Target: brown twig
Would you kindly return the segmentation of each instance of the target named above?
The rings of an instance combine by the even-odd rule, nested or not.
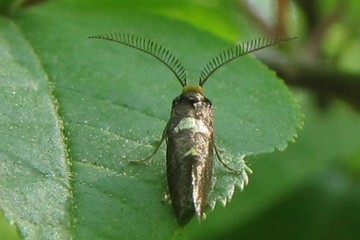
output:
[[[267,55],[259,55],[262,60],[279,74],[290,85],[303,87],[311,90],[318,96],[319,102],[322,106],[326,105],[330,99],[335,98],[341,99],[360,111],[360,75],[345,72],[330,66],[321,59],[321,52],[324,39],[332,25],[342,17],[347,3],[346,1],[339,0],[333,11],[324,17],[318,12],[318,1],[308,0],[296,0],[297,4],[302,8],[307,19],[309,38],[307,46],[305,47],[307,54],[302,56],[284,59],[284,56],[277,52],[276,56],[264,57]],[[245,10],[246,15],[251,19],[268,35],[286,36],[287,30],[289,7],[289,0],[278,0],[278,22],[275,28],[266,24],[262,18],[256,14],[250,6],[243,1],[239,2]],[[298,61],[292,60],[301,58],[307,60]],[[293,52],[295,57],[301,51]]]
[[[279,0],[277,1],[278,9],[278,16],[277,14],[278,20],[277,18],[276,32],[277,36],[284,38],[288,36],[287,24],[289,23],[289,0]]]
[[[320,55],[323,43],[325,37],[332,25],[336,22],[343,16],[347,1],[345,1],[339,0],[333,11],[327,16],[323,17],[316,25],[315,24],[311,30],[310,28],[311,34],[311,35],[309,39],[308,48],[308,52],[309,56],[316,59]]]
[[[312,91],[317,95],[320,105],[325,107],[330,100],[335,98],[340,99],[346,102],[354,108],[360,111],[360,74],[353,74],[336,69],[331,68],[319,62],[316,64],[312,64],[305,62],[296,61],[291,58],[286,56],[278,51],[266,51],[266,55],[261,53],[257,55],[264,63],[277,72],[280,77],[285,80],[288,85],[303,87]]]
[[[47,1],[49,0],[24,0],[21,5],[21,7],[25,8],[26,7],[30,7],[34,5],[39,4],[43,2]]]

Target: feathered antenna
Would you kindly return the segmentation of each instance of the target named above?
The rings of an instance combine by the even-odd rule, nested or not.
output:
[[[187,85],[187,80],[185,68],[183,66],[175,56],[166,48],[158,44],[151,40],[129,34],[120,33],[100,34],[89,36],[89,38],[102,39],[116,42],[137,49],[150,55],[154,57],[167,66],[174,74],[182,86],[183,87]]]
[[[199,86],[203,86],[210,76],[217,70],[221,67],[233,60],[239,57],[256,51],[264,48],[282,43],[291,40],[296,39],[296,37],[292,38],[283,39],[279,38],[262,38],[254,39],[244,43],[239,44],[234,47],[227,49],[222,52],[217,56],[214,57],[208,62],[200,73]]]

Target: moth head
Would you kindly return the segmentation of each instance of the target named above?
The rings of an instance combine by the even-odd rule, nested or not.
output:
[[[186,85],[185,87],[184,85],[182,92],[183,94],[192,92],[197,93],[199,93],[203,95],[203,88],[201,86],[197,85]]]
[[[180,97],[182,99],[187,99],[185,100],[191,103],[194,104],[201,102],[205,99],[203,92],[203,88],[201,86],[197,85],[187,85],[183,87],[182,93]]]

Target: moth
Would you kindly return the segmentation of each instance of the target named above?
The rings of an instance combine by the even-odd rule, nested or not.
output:
[[[204,67],[200,74],[198,85],[187,85],[187,77],[185,69],[178,59],[166,48],[151,40],[125,33],[115,33],[113,34],[99,34],[88,37],[91,38],[109,40],[141,51],[154,57],[172,71],[175,76],[182,87],[182,93],[173,100],[170,117],[164,130],[161,139],[151,155],[142,161],[146,161],[152,158],[156,154],[165,139],[167,147],[166,152],[167,178],[170,197],[177,220],[180,225],[184,225],[190,221],[195,214],[201,219],[205,219],[205,211],[209,194],[212,188],[213,160],[215,154],[224,167],[230,171],[239,173],[247,176],[245,171],[252,172],[247,166],[243,169],[234,169],[227,165],[222,159],[214,141],[214,110],[212,102],[204,96],[203,87],[210,77],[220,68],[230,62],[239,57],[264,48],[282,43],[292,39],[269,38],[257,39],[249,41],[223,51],[217,56],[213,57]]]

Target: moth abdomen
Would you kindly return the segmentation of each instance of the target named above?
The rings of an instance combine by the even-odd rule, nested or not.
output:
[[[192,217],[195,213],[200,219],[204,218],[204,212],[207,205],[208,195],[211,189],[213,165],[213,150],[214,146],[213,119],[213,110],[211,102],[200,93],[196,92],[188,92],[181,95],[173,101],[172,111],[168,126],[166,135],[167,139],[167,174],[169,190],[172,203],[178,222],[182,225],[186,224]]]

